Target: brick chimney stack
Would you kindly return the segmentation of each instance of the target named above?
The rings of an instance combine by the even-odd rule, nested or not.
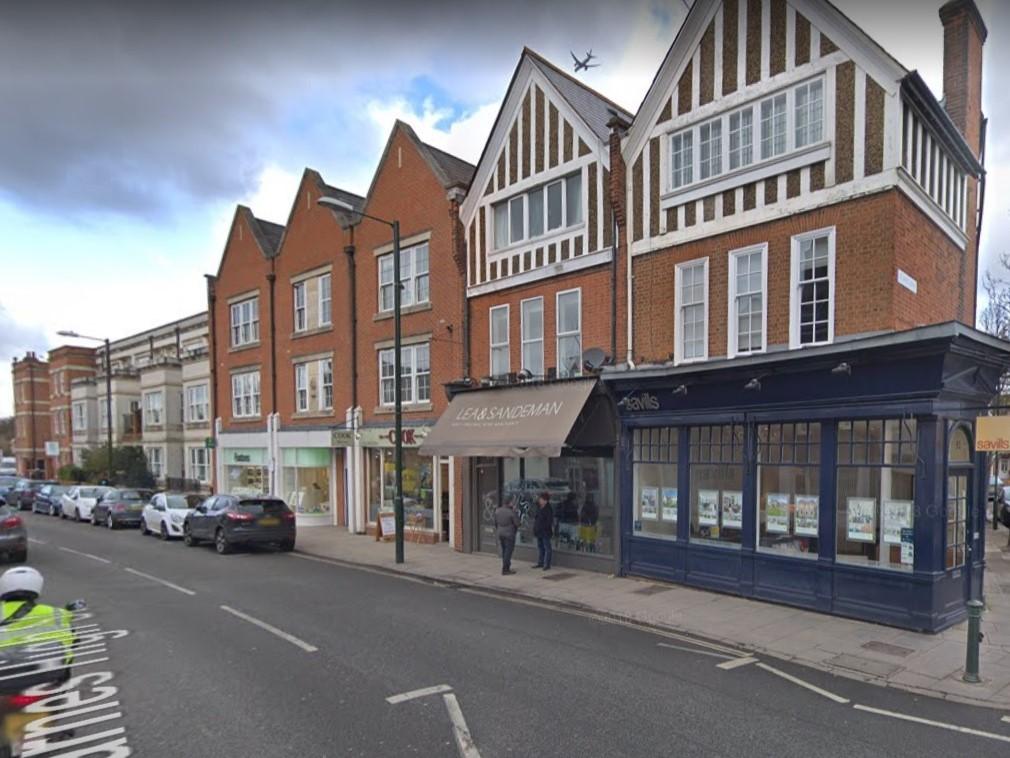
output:
[[[983,46],[987,37],[987,29],[974,0],[952,0],[940,7],[939,14],[944,30],[943,93],[946,111],[963,135],[976,156],[980,156]]]

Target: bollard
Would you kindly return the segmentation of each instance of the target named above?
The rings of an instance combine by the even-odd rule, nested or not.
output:
[[[981,682],[979,674],[979,646],[981,638],[980,626],[983,603],[977,600],[971,600],[967,602],[968,624],[965,673],[962,680],[969,683],[977,683]]]

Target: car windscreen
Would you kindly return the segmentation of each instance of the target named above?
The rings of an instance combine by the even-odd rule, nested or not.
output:
[[[67,492],[70,488],[66,486],[56,485],[51,485],[45,490],[48,495],[53,496],[58,496],[63,494]]]
[[[79,497],[90,498],[95,498],[104,494],[105,490],[95,487],[84,487],[79,489],[78,494]]]
[[[255,515],[271,514],[276,515],[282,514],[288,511],[286,504],[282,501],[278,500],[243,500],[236,506],[239,512]]]
[[[121,501],[144,501],[150,498],[146,497],[141,493],[135,490],[120,490],[117,499]]]
[[[18,481],[16,477],[4,476],[0,478],[0,486],[10,486],[14,485]]]
[[[200,500],[191,496],[177,495],[169,495],[165,497],[167,509],[180,509],[182,510],[194,508],[199,504]]]

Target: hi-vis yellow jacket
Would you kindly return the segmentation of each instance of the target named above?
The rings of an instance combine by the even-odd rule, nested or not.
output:
[[[74,633],[72,627],[73,616],[69,611],[44,604],[37,604],[17,619],[13,618],[26,602],[21,600],[0,602],[0,689],[7,689],[4,684],[12,684],[23,677],[32,681],[51,681],[62,678],[69,673],[68,668],[73,661]]]

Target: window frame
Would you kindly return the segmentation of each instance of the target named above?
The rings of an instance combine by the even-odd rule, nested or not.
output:
[[[544,353],[545,331],[545,318],[544,297],[540,295],[520,300],[520,330],[521,352],[521,370],[530,370],[531,375],[535,377],[542,377],[545,372],[545,357]],[[525,329],[527,316],[526,311],[526,305],[539,302],[540,306],[540,333],[538,338],[532,339],[527,339]],[[528,345],[532,345],[539,342],[539,365],[540,371],[536,372],[532,371],[526,363],[526,350]]]
[[[430,239],[400,249],[401,259],[400,284],[402,288],[401,295],[401,307],[412,307],[430,305]],[[378,299],[377,306],[379,314],[392,313],[395,309],[395,289],[386,308],[383,302],[383,287],[391,288],[395,286],[394,268],[391,264],[389,270],[390,281],[383,284],[383,263],[388,260],[392,265],[394,252],[388,252],[376,257],[378,287],[377,291]],[[417,265],[418,251],[425,247],[428,251],[426,267],[423,273],[419,273]],[[422,277],[428,281],[424,300],[419,300],[419,282]],[[410,302],[403,303],[402,292],[410,288]],[[404,257],[409,257],[409,275],[404,276]]]
[[[430,342],[420,342],[401,346],[401,377],[409,377],[411,389],[409,400],[402,398],[405,393],[401,392],[401,400],[402,406],[422,406],[431,404],[431,385],[430,381],[431,367]],[[379,371],[378,396],[380,408],[395,408],[395,383],[393,387],[394,391],[388,403],[383,398],[383,394],[385,383],[396,380],[395,375],[395,362],[391,361],[389,365],[393,368],[394,376],[385,376],[382,371],[383,355],[388,354],[393,354],[393,347],[376,350]],[[419,348],[426,348],[428,355],[427,370],[419,372],[417,356]],[[428,377],[427,397],[421,398],[419,377]],[[402,357],[409,352],[410,356],[410,371],[405,374],[402,369],[406,362]]]
[[[258,294],[230,304],[230,345],[234,348],[258,343],[260,338],[259,327],[259,311],[258,306],[259,296]]]
[[[308,299],[307,280],[296,282],[292,285],[294,318],[293,325],[293,331],[297,333],[308,331],[308,318],[307,301]]]
[[[510,304],[502,304],[489,307],[489,374],[496,377],[509,375],[511,366],[510,355]],[[505,326],[505,338],[503,342],[495,342],[495,318],[500,316],[504,312]],[[504,351],[504,371],[495,371],[495,357],[496,351]]]
[[[162,389],[143,393],[143,428],[163,426],[165,422],[165,398]],[[156,397],[158,399],[157,408],[153,402]]]
[[[727,356],[731,358],[741,355],[747,355],[766,352],[768,341],[767,319],[768,315],[768,242],[729,251],[727,313]],[[761,324],[762,336],[760,348],[741,352],[738,348],[738,340],[739,334],[737,305],[740,294],[737,289],[737,275],[739,258],[761,252],[761,283],[762,309]]]
[[[309,411],[309,365],[306,361],[294,365],[295,379],[294,383],[295,393],[295,411],[301,413]]]
[[[157,479],[162,477],[164,473],[163,449],[159,446],[144,447],[145,457],[149,472]],[[156,456],[151,454],[156,452]]]
[[[490,206],[491,220],[488,243],[488,247],[492,255],[506,251],[565,233],[585,223],[586,181],[584,174],[584,167],[580,166],[575,170],[542,182],[512,195],[493,202]],[[568,216],[568,188],[570,180],[577,174],[579,178],[579,202],[577,206],[578,220],[572,221]],[[531,228],[531,210],[530,195],[537,192],[542,192],[542,215],[539,234],[533,235]],[[561,222],[559,226],[549,227],[550,187],[560,186],[560,204]],[[512,203],[522,198],[523,220],[523,234],[521,238],[512,239]],[[507,240],[504,244],[500,244],[497,235],[497,215],[500,209],[504,209],[506,218],[505,225]]]
[[[326,358],[318,361],[319,402],[319,410],[333,410],[333,358]],[[326,380],[327,373],[329,376],[329,383]]]
[[[201,423],[209,421],[209,388],[207,384],[195,384],[186,387],[186,423]],[[198,397],[194,400],[194,395],[199,393],[202,389],[202,399]],[[195,408],[196,410],[203,409],[198,413],[194,413]]]
[[[188,466],[191,479],[201,483],[205,483],[209,482],[210,459],[209,452],[206,447],[196,446],[192,446],[188,448]],[[202,463],[193,459],[203,457]],[[202,453],[202,456],[198,455],[195,456],[194,453]],[[203,476],[199,476],[201,470],[202,468]]]
[[[555,296],[555,328],[556,334],[555,371],[558,378],[565,378],[581,376],[583,372],[582,361],[583,346],[582,337],[583,325],[581,287],[577,287],[557,292]],[[562,370],[561,359],[561,340],[577,336],[579,344],[579,358],[576,371],[570,374]],[[561,326],[561,316],[562,312],[561,303],[562,297],[576,294],[578,298],[578,329],[562,331]]]
[[[708,360],[710,351],[709,340],[710,321],[709,304],[710,300],[709,293],[710,284],[709,273],[709,256],[678,263],[675,268],[675,292],[674,303],[675,335],[674,358],[675,364],[684,364]],[[682,315],[682,310],[685,306],[681,303],[681,294],[684,270],[694,267],[703,266],[703,284],[704,338],[703,342],[704,348],[702,355],[689,358],[684,357],[684,325]],[[698,304],[691,302],[691,307]]]
[[[791,239],[790,270],[790,307],[789,345],[790,349],[830,344],[834,343],[835,329],[836,264],[836,226],[830,226],[794,235]],[[822,236],[828,236],[828,331],[826,340],[801,343],[801,327],[800,318],[802,304],[800,298],[800,268],[801,246],[803,242],[809,240],[813,241]]]
[[[236,372],[231,374],[232,417],[237,419],[258,418],[261,414],[260,373],[258,370]]]
[[[332,277],[330,273],[323,273],[317,279],[318,301],[318,326],[323,327],[332,325]],[[327,315],[324,321],[324,310]]]

